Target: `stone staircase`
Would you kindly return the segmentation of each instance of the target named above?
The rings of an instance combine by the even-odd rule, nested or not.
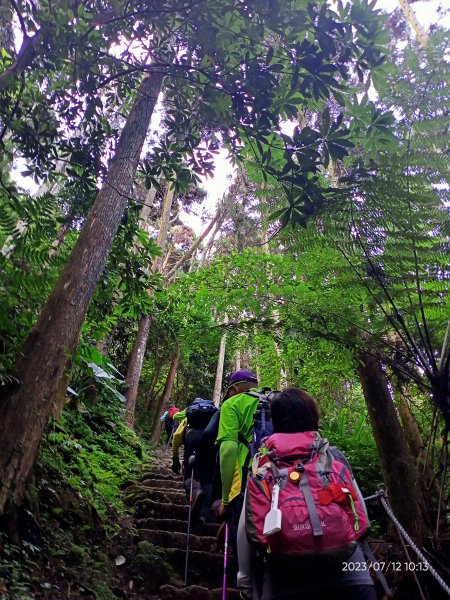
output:
[[[191,525],[188,563],[187,586],[184,585],[189,506],[183,487],[181,476],[174,475],[169,467],[171,458],[169,452],[162,448],[158,452],[158,466],[142,475],[140,481],[132,483],[125,491],[127,503],[134,505],[136,536],[134,544],[136,550],[133,554],[132,562],[145,567],[145,577],[141,572],[136,579],[141,581],[137,596],[141,600],[169,600],[174,599],[197,600],[222,600],[223,564],[224,560],[223,551],[216,543],[216,538],[220,525],[216,523],[197,524]],[[227,574],[227,600],[238,600],[239,594],[235,587],[237,568],[237,561],[229,548]],[[147,559],[142,558],[147,552]],[[134,589],[132,597],[136,597]]]

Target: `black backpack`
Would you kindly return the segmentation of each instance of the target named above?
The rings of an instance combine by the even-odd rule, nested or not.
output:
[[[196,398],[192,404],[186,409],[187,424],[189,429],[198,429],[203,430],[209,423],[212,417],[217,411],[217,409],[211,400],[205,400],[201,398]]]

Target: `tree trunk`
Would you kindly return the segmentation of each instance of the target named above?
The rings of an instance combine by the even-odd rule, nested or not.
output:
[[[125,395],[126,399],[125,408],[125,424],[132,429],[134,428],[135,413],[136,402],[140,376],[145,355],[150,326],[152,320],[150,315],[146,315],[140,319],[138,330],[133,347],[126,376],[126,391]]]
[[[132,352],[127,372],[126,381],[126,424],[133,429],[134,417],[138,388],[149,331],[149,326],[146,330],[145,340],[143,334],[145,327],[145,322],[149,317],[143,316],[140,322],[137,335]],[[159,233],[157,242],[160,247],[164,248],[167,238],[170,215],[174,194],[172,186],[169,186],[166,191],[161,218]],[[211,230],[214,225],[220,218],[221,212],[218,210],[214,218],[205,230],[182,257],[170,270],[165,277],[167,282],[185,262],[191,257],[202,241]],[[164,267],[165,261],[162,256],[157,258],[154,264],[154,270],[161,271]]]
[[[425,533],[424,514],[423,504],[418,483],[418,473],[398,418],[390,393],[386,376],[378,359],[364,353],[359,357],[360,361],[358,371],[380,459],[384,480],[392,507],[399,520],[412,537],[420,543]]]
[[[162,395],[156,409],[153,420],[152,435],[152,441],[157,442],[159,439],[161,431],[160,430],[161,424],[160,419],[160,415],[163,407],[170,399],[180,358],[181,348],[179,344],[177,344],[171,363],[164,388]]]
[[[217,225],[212,234],[203,252],[199,262],[198,268],[200,269],[204,267],[208,259],[216,238],[217,234],[220,230],[221,224],[217,224]]]
[[[392,385],[396,402],[396,407],[398,411],[408,444],[412,453],[415,458],[419,458],[422,454],[425,446],[417,421],[411,411],[406,393],[405,384],[400,381],[398,377],[394,375],[391,380]]]
[[[174,188],[172,184],[168,182],[166,189],[163,202],[160,224],[157,241],[157,245],[162,249],[162,255],[157,257],[154,262],[153,267],[153,272],[161,272],[161,268],[164,261],[164,252],[167,240],[169,227],[170,217],[174,195]]]
[[[149,334],[151,317],[149,315],[145,315],[140,318],[138,327],[138,331],[135,339],[128,366],[125,384],[126,391],[125,394],[126,399],[125,408],[126,412],[125,417],[125,424],[132,429],[134,427],[135,411],[139,382]],[[174,194],[174,187],[169,183],[165,192],[157,243],[163,250],[167,239],[169,220]],[[153,265],[154,272],[161,270],[162,257],[157,257]]]
[[[66,222],[62,224],[58,231],[57,237],[53,242],[50,250],[49,251],[49,257],[56,256],[60,247],[65,241],[66,237],[69,232],[71,227],[74,220],[74,216],[70,214],[67,218]]]
[[[146,393],[146,401],[144,409],[145,412],[150,412],[151,408],[154,403],[153,401],[153,397],[155,390],[163,364],[163,361],[159,361],[155,367],[155,371],[152,378],[149,389]]]
[[[235,350],[234,359],[234,370],[236,371],[241,370],[241,351],[239,348]]]
[[[224,365],[226,346],[226,340],[228,334],[224,333],[221,338],[218,358],[216,370],[215,385],[214,384],[213,400],[216,407],[219,407],[220,403],[222,384]]]
[[[424,48],[426,47],[428,41],[428,37],[425,31],[419,22],[414,12],[411,8],[409,4],[408,0],[398,0],[399,4],[404,15],[407,21],[410,25],[415,33],[421,47]]]
[[[42,41],[42,31],[38,30],[33,36],[24,36],[22,44],[15,61],[0,74],[0,92],[3,92],[20,77],[20,76],[31,64],[34,58],[37,53],[36,49]]]
[[[109,171],[68,261],[59,279],[41,313],[37,323],[25,342],[16,364],[15,373],[20,384],[12,389],[4,389],[0,404],[0,420],[3,430],[0,440],[0,514],[7,500],[19,505],[24,499],[27,482],[38,452],[39,446],[60,386],[61,378],[67,376],[69,360],[78,342],[80,330],[97,283],[103,270],[124,211],[147,132],[163,79],[163,74],[155,73],[142,81],[136,99],[120,137],[115,155],[111,162]]]
[[[145,198],[144,204],[141,208],[139,222],[140,220],[140,228],[148,232],[149,228],[149,220],[152,209],[153,208],[156,195],[156,188],[152,186],[148,191]]]

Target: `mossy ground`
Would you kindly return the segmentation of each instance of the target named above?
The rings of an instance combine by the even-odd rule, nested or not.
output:
[[[162,550],[143,542],[134,547],[135,532],[132,518],[133,506],[125,506],[123,490],[128,482],[138,478],[143,469],[148,470],[153,465],[149,450],[109,409],[95,414],[66,411],[60,422],[51,425],[43,442],[37,464],[28,507],[20,512],[13,528],[6,514],[0,524],[0,600],[27,600],[33,598],[53,600],[87,598],[102,600],[133,597],[130,581],[134,578],[137,583],[148,584],[149,578],[156,583],[161,582],[167,573]],[[120,555],[127,555],[125,568],[116,566],[116,558]]]

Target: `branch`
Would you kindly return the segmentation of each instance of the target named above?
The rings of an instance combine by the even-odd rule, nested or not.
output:
[[[0,92],[6,91],[10,84],[10,81],[25,71],[26,68],[30,66],[36,53],[36,45],[41,41],[42,35],[42,30],[40,30],[31,37],[27,36],[25,32],[23,41],[17,57],[16,61],[13,63],[0,74]]]
[[[9,126],[11,125],[20,102],[25,85],[24,76],[22,78],[20,89],[17,95],[15,103],[11,113],[8,118],[4,120],[4,126],[2,131],[0,135],[0,144],[2,144],[7,131]]]
[[[26,28],[24,20],[22,15],[15,1],[16,0],[10,0],[14,10],[15,11],[22,31],[24,38],[28,37]]]
[[[216,223],[221,225],[226,215],[226,210],[222,210],[219,208],[216,213],[216,214],[207,227],[178,262],[170,269],[166,275],[166,280],[169,281],[172,276],[176,273],[176,271],[188,261],[200,245],[205,238],[211,231]]]
[[[81,41],[91,33],[96,27],[106,25],[113,24],[119,21],[124,20],[129,21],[131,18],[136,17],[149,16],[153,14],[168,14],[180,12],[178,8],[169,9],[159,8],[153,11],[148,8],[131,12],[125,12],[121,15],[117,15],[116,11],[110,11],[96,16],[91,20],[92,26],[81,36],[80,41]],[[185,4],[182,8],[185,10],[192,8],[204,0],[196,0],[190,4]],[[125,11],[128,9],[125,6]]]

